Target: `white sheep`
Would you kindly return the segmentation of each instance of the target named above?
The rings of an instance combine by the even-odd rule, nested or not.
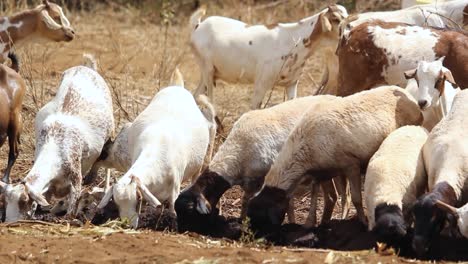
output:
[[[411,214],[410,209],[419,196],[425,192],[427,184],[427,176],[424,167],[422,155],[422,148],[428,136],[428,132],[425,128],[418,126],[404,126],[391,133],[382,143],[369,162],[365,176],[364,193],[364,201],[367,209],[368,225],[368,229],[375,232],[382,241],[389,242],[394,242],[399,241],[406,235],[407,227]]]
[[[81,191],[82,176],[88,172],[98,157],[106,140],[113,134],[114,126],[112,99],[108,86],[102,77],[97,73],[96,69],[83,66],[75,66],[64,72],[61,83],[56,96],[39,111],[35,120],[36,144],[34,164],[32,168],[20,184],[16,185],[8,185],[1,183],[1,187],[6,190],[6,221],[11,222],[25,217],[30,210],[32,201],[36,202],[42,206],[48,206],[52,197],[60,199],[68,196],[68,206],[67,213],[70,217],[73,212],[79,195]],[[89,61],[88,65],[95,64]]]
[[[415,228],[412,247],[420,255],[425,254],[429,248],[431,241],[441,230],[448,215],[436,206],[436,201],[441,201],[451,206],[458,206],[467,202],[466,193],[468,189],[468,139],[465,134],[468,129],[468,90],[462,90],[456,95],[452,105],[452,109],[445,118],[436,125],[431,132],[423,148],[423,157],[428,177],[428,186],[429,192],[418,199],[413,208],[413,212],[415,217]]]
[[[361,173],[371,157],[377,150],[381,143],[391,132],[404,125],[419,125],[422,121],[422,115],[416,103],[409,93],[397,86],[384,86],[346,97],[324,102],[307,111],[291,133],[267,175],[262,190],[250,200],[248,208],[248,215],[254,228],[266,230],[277,227],[282,223],[288,204],[296,189],[301,183],[310,181],[315,184],[341,174],[345,175],[350,183],[352,201],[356,208],[359,219],[365,224],[366,220],[362,204],[361,187]]]
[[[216,207],[223,193],[232,186],[239,184],[244,191],[242,202],[241,218],[245,216],[247,203],[250,199],[261,187],[265,176],[278,154],[292,129],[309,107],[314,107],[321,102],[335,100],[335,96],[309,96],[285,102],[270,108],[255,110],[245,113],[237,120],[228,136],[215,155],[208,168],[202,174],[195,183],[181,193],[176,202],[176,207],[179,223],[187,224],[189,229],[206,222],[203,217],[216,212]],[[324,217],[330,216],[336,200],[336,195],[334,187],[332,191],[328,187],[325,202],[328,213],[324,213]],[[342,198],[343,216],[347,215],[349,201],[346,196],[346,182],[339,182],[339,192],[345,196]],[[315,224],[315,210],[311,210],[308,221],[311,225]],[[291,205],[288,213],[289,221],[294,223],[294,209]],[[200,219],[200,223],[195,223],[196,219]],[[317,202],[313,199],[312,203]]]
[[[243,22],[225,17],[211,16],[201,22],[201,18],[205,12],[203,8],[197,11],[190,17],[191,46],[201,70],[201,80],[195,94],[203,92],[206,87],[208,96],[213,100],[213,88],[217,79],[231,82],[254,83],[254,93],[251,103],[251,109],[260,108],[265,93],[276,84],[287,88],[288,100],[296,97],[298,81],[306,60],[319,48],[332,46],[336,47],[338,43],[338,25],[348,15],[346,9],[339,5],[331,5],[317,14],[303,19],[295,23],[268,25],[249,25]]]
[[[138,203],[139,199],[144,198],[151,206],[159,206],[163,200],[169,202],[169,212],[175,214],[174,203],[179,193],[182,181],[196,177],[200,173],[210,142],[210,132],[213,125],[203,114],[197,105],[192,95],[184,88],[180,86],[170,86],[158,92],[146,109],[140,113],[129,128],[128,135],[128,145],[132,160],[132,165],[122,178],[108,190],[97,208],[104,208],[112,197],[118,207],[121,218],[130,219],[132,227],[137,228],[139,216]]]

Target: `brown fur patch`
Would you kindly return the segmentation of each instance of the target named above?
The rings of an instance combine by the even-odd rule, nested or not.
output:
[[[380,22],[375,22],[371,24],[367,22],[356,27],[350,32],[349,37],[346,43],[342,44],[338,50],[339,64],[338,87],[337,96],[347,96],[365,90],[367,90],[379,84],[385,84],[385,80],[381,75],[382,70],[389,64],[385,52],[374,44],[372,36],[368,31],[369,26],[379,25],[385,28],[401,25],[401,22],[394,25],[384,25]]]
[[[272,23],[264,25],[266,28],[270,30],[276,28],[278,25],[278,23]]]
[[[436,32],[440,35],[439,40],[436,44],[434,48],[435,53],[437,58],[445,56],[443,63],[443,65],[451,71],[455,81],[458,85],[462,88],[468,87],[468,36],[460,32],[432,29],[431,30]]]

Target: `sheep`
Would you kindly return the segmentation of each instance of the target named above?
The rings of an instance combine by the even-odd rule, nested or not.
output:
[[[424,116],[424,121],[423,126],[430,131],[441,119],[447,115],[451,108],[454,97],[460,90],[454,80],[451,71],[443,66],[442,64],[445,57],[442,57],[437,60],[432,62],[420,61],[415,69],[407,71],[404,74],[407,79],[413,80],[408,82],[406,89],[416,98]]]
[[[291,131],[302,115],[309,107],[313,107],[324,101],[331,101],[336,98],[332,96],[310,96],[285,102],[270,108],[250,111],[244,114],[237,120],[228,136],[215,155],[209,166],[202,174],[197,181],[182,192],[176,202],[176,208],[179,226],[179,232],[183,228],[204,232],[207,221],[210,217],[217,214],[216,206],[223,193],[233,185],[240,185],[244,191],[241,214],[242,219],[246,214],[246,205],[250,198],[258,191],[262,184],[265,176]],[[332,210],[336,199],[334,189],[333,194],[326,196],[327,212]],[[342,198],[343,217],[346,217],[349,200]],[[311,211],[308,220],[309,224],[315,224],[315,210]],[[294,222],[294,209],[291,205],[288,215],[290,221]],[[345,182],[339,185],[341,194],[346,194]]]
[[[58,4],[51,3],[47,0],[43,0],[42,4],[33,9],[24,11],[9,17],[0,18],[0,63],[3,63],[7,58],[9,52],[13,46],[17,46],[23,42],[39,37],[46,40],[59,42],[64,41],[68,42],[73,40],[75,36],[75,33],[68,20],[64,14],[62,9]]]
[[[260,107],[265,93],[276,84],[287,88],[288,100],[296,97],[298,81],[305,63],[314,51],[323,47],[338,46],[338,24],[348,15],[346,9],[339,5],[332,5],[315,15],[303,19],[295,23],[267,25],[249,25],[237,20],[224,17],[212,16],[201,22],[201,18],[205,13],[205,9],[200,9],[193,14],[190,19],[190,25],[191,37],[190,44],[201,70],[201,80],[195,94],[201,94],[206,88],[209,99],[213,101],[213,88],[217,79],[231,82],[254,83],[254,94],[250,105],[253,110]]]
[[[310,108],[303,116],[291,133],[267,175],[261,190],[249,202],[247,214],[250,218],[252,227],[257,230],[264,231],[277,229],[282,222],[290,200],[297,186],[302,183],[309,182],[314,185],[324,180],[328,180],[342,172],[350,183],[352,201],[356,208],[358,217],[361,222],[366,223],[366,217],[362,206],[361,185],[361,175],[371,157],[377,150],[383,140],[394,130],[404,125],[419,125],[422,121],[422,115],[417,104],[407,91],[395,86],[384,86],[378,88],[331,101],[321,103],[320,110]]]
[[[131,167],[105,194],[98,206],[102,210],[112,198],[116,204],[119,210],[120,217],[129,219],[133,228],[138,228],[139,213],[137,206],[139,200],[144,198],[150,205],[156,207],[160,205],[162,201],[168,201],[169,212],[174,219],[172,223],[174,229],[175,217],[174,203],[179,193],[182,181],[195,178],[200,173],[210,142],[210,132],[213,125],[199,109],[191,93],[181,86],[170,86],[159,91],[144,111],[137,117],[129,128],[128,135],[128,146],[132,161]],[[215,113],[209,114],[214,117]]]
[[[446,117],[441,120],[432,130],[423,148],[423,158],[428,177],[428,186],[429,192],[420,197],[413,207],[413,211],[415,219],[415,227],[412,245],[413,248],[418,255],[424,255],[429,249],[431,244],[431,240],[439,234],[445,222],[447,215],[445,212],[436,206],[436,202],[439,200],[451,206],[457,206],[462,204],[468,202],[467,194],[468,188],[468,140],[464,133],[468,128],[468,117],[466,114],[468,110],[468,90],[462,90],[455,96],[451,110]]]
[[[0,63],[0,147],[3,146],[8,136],[9,151],[7,167],[2,178],[3,182],[8,183],[10,182],[10,173],[19,153],[18,145],[20,141],[20,136],[22,129],[22,118],[21,114],[23,98],[26,88],[26,84],[25,82],[18,72],[19,72],[19,62],[15,54],[11,53],[8,55],[12,62],[11,68]]]
[[[67,218],[71,218],[82,186],[82,175],[87,173],[99,155],[105,142],[113,134],[114,124],[112,100],[109,88],[104,80],[95,69],[85,66],[74,66],[63,73],[62,80],[55,97],[38,112],[35,121],[36,146],[34,163],[32,168],[24,179],[19,184],[13,185],[0,182],[0,186],[6,193],[6,222],[12,222],[30,215],[33,201],[42,206],[49,206],[52,197],[62,199],[68,196]],[[87,62],[86,65],[96,64]]]
[[[365,177],[364,192],[364,201],[367,209],[368,225],[368,229],[376,233],[379,240],[393,244],[397,244],[405,237],[411,214],[410,209],[418,197],[425,192],[427,184],[427,176],[424,167],[421,150],[428,136],[428,132],[425,128],[417,126],[404,126],[394,131],[383,141],[378,150],[370,159]]]
[[[458,208],[458,209],[443,202],[439,200],[436,201],[436,206],[437,206],[441,209],[451,214],[456,218],[458,227],[460,231],[461,234],[466,238],[468,238],[468,203],[463,206],[464,207]]]

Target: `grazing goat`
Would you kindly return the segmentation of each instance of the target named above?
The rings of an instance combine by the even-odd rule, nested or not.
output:
[[[458,208],[458,209],[445,203],[440,201],[436,201],[436,205],[441,209],[451,214],[456,218],[458,227],[460,231],[461,234],[466,238],[468,238],[468,203],[463,206],[464,207]]]
[[[341,36],[342,40],[339,42],[343,43],[348,37],[351,29],[365,22],[369,22],[373,20],[381,20],[387,22],[397,22],[410,24],[420,26],[430,26],[443,28],[449,26],[456,28],[453,22],[460,24],[468,23],[463,21],[468,18],[468,13],[463,13],[463,9],[468,7],[466,0],[459,0],[442,3],[436,3],[416,6],[400,10],[377,12],[369,12],[348,16],[340,25]],[[339,64],[337,55],[335,53],[336,49],[331,52],[326,53],[328,69],[323,76],[322,86],[318,92],[322,94],[336,94],[338,82],[338,70]]]
[[[21,115],[23,98],[26,88],[26,84],[22,77],[18,74],[19,70],[19,63],[15,54],[11,53],[8,55],[12,62],[11,68],[0,63],[0,147],[3,146],[8,136],[9,151],[7,167],[4,173],[3,182],[8,183],[11,181],[9,179],[11,170],[19,153],[18,145],[20,140],[20,136],[22,129],[22,117]]]
[[[431,244],[431,240],[437,237],[444,225],[447,215],[445,211],[441,209],[436,205],[437,201],[441,201],[451,206],[458,206],[468,202],[467,194],[468,188],[468,139],[464,134],[468,129],[468,90],[463,90],[456,95],[451,110],[446,117],[435,126],[431,132],[423,148],[423,157],[428,177],[428,186],[429,192],[418,199],[413,208],[413,212],[415,219],[415,227],[412,248],[420,255],[425,254],[429,249]]]
[[[366,91],[344,98],[338,98],[329,102],[322,102],[320,106],[315,106],[321,110],[311,108],[307,111],[291,133],[267,175],[262,189],[250,200],[247,213],[251,220],[252,227],[261,230],[275,230],[283,221],[286,210],[297,186],[309,182],[314,185],[337,175],[344,174],[350,183],[352,201],[356,208],[359,220],[365,223],[366,219],[362,205],[361,186],[361,175],[369,160],[376,151],[384,139],[393,131],[402,126],[409,125],[419,125],[423,118],[416,103],[409,93],[397,86],[383,86],[370,91]]]
[[[203,232],[204,227],[211,216],[218,214],[216,207],[221,197],[226,190],[235,185],[240,185],[244,191],[242,202],[241,218],[245,217],[247,204],[251,197],[261,188],[264,178],[274,161],[291,131],[300,119],[303,114],[309,107],[313,107],[323,101],[331,101],[336,98],[332,96],[310,96],[285,102],[270,108],[255,110],[245,113],[237,120],[228,136],[215,155],[209,166],[201,175],[196,182],[182,192],[176,202],[176,208],[180,230],[184,228],[191,230]],[[326,208],[332,210],[336,200],[335,190],[324,189]],[[346,196],[342,198],[343,216],[347,216],[347,209],[349,205],[349,201]],[[308,219],[308,224],[315,225],[315,210],[311,210]],[[288,213],[289,221],[294,223],[294,208],[291,203]],[[339,190],[342,195],[346,193],[346,182],[339,182]]]
[[[419,196],[425,192],[427,184],[427,178],[424,166],[421,150],[428,136],[428,132],[425,128],[418,126],[404,126],[394,131],[384,140],[376,153],[374,154],[369,162],[365,178],[364,191],[364,199],[367,211],[368,221],[368,228],[376,233],[379,240],[394,245],[399,244],[407,233],[407,226],[409,226],[411,211],[412,206]]]
[[[42,4],[33,9],[24,11],[9,17],[4,17],[0,18],[0,63],[7,59],[8,53],[12,47],[19,44],[24,41],[37,37],[57,42],[62,41],[72,41],[75,36],[74,30],[70,27],[70,23],[64,14],[62,8],[56,4],[51,3],[47,0],[43,0]]]
[[[209,98],[213,101],[213,88],[217,79],[231,82],[254,83],[254,93],[251,103],[251,109],[260,108],[265,93],[276,84],[287,88],[288,100],[296,97],[298,81],[306,60],[318,49],[331,46],[336,47],[338,43],[338,25],[347,15],[346,9],[339,5],[332,5],[319,13],[295,23],[268,25],[249,25],[237,20],[216,16],[210,17],[201,22],[201,18],[204,14],[204,10],[200,9],[190,17],[191,46],[201,70],[201,80],[195,94],[200,94],[206,87]]]
[[[420,61],[415,69],[405,72],[405,77],[408,79],[415,79],[408,82],[406,89],[415,97],[423,113],[424,117],[423,126],[430,131],[439,121],[449,113],[455,96],[460,90],[457,86],[450,71],[442,65],[445,56],[433,62]]]
[[[182,181],[189,179],[193,181],[200,173],[210,142],[211,128],[217,125],[206,118],[197,105],[192,95],[184,88],[180,86],[170,86],[158,92],[149,105],[134,121],[128,129],[128,147],[132,160],[132,165],[122,178],[108,190],[97,207],[103,209],[112,198],[118,207],[120,217],[129,219],[133,228],[138,228],[139,213],[138,202],[144,198],[149,204],[155,207],[160,205],[162,201],[169,201],[169,211],[175,217],[174,203],[179,194]],[[215,116],[214,111],[211,116]]]
[[[337,95],[345,96],[384,84],[397,85],[405,88],[407,82],[404,77],[404,72],[416,68],[420,60],[433,61],[444,56],[443,65],[452,72],[455,81],[461,88],[468,87],[468,36],[460,32],[390,22],[375,21],[364,23],[352,29],[348,37],[338,49],[339,65],[338,88]]]
[[[82,178],[90,169],[100,154],[105,142],[113,134],[114,124],[112,101],[109,89],[105,81],[94,69],[84,66],[76,66],[65,71],[62,77],[62,81],[55,97],[38,112],[35,121],[36,143],[34,165],[28,174],[19,185],[12,185],[0,182],[0,186],[6,191],[6,221],[11,222],[25,217],[30,210],[33,201],[42,206],[48,206],[52,198],[61,199],[68,196],[68,202],[67,216],[72,216],[78,197],[81,192]]]

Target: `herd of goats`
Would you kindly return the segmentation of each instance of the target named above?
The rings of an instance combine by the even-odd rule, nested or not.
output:
[[[213,16],[203,19],[206,10],[198,9],[190,18],[190,45],[200,67],[201,81],[194,95],[185,89],[182,74],[176,69],[171,80],[172,85],[159,91],[132,123],[125,124],[115,139],[112,97],[106,82],[99,74],[93,56],[85,55],[85,64],[65,70],[54,98],[37,113],[35,120],[35,155],[33,167],[20,182],[10,183],[10,171],[17,157],[22,127],[21,111],[26,84],[19,73],[19,62],[12,49],[18,43],[40,37],[53,41],[73,41],[75,33],[59,5],[43,0],[42,4],[33,9],[0,19],[0,62],[11,59],[11,67],[0,64],[0,146],[8,139],[9,151],[7,167],[0,185],[3,221],[10,222],[33,217],[38,208],[52,212],[65,211],[65,218],[72,219],[92,205],[104,212],[111,202],[117,206],[119,217],[129,219],[132,227],[137,228],[143,201],[154,208],[166,204],[174,224],[181,230],[203,230],[211,217],[220,213],[217,205],[223,193],[236,184],[243,188],[241,218],[249,218],[251,228],[260,234],[278,230],[287,214],[290,223],[295,221],[293,198],[310,192],[311,206],[305,226],[315,226],[318,195],[321,188],[324,199],[324,208],[321,223],[329,222],[336,202],[341,195],[342,218],[347,218],[351,199],[356,209],[358,219],[383,242],[396,245],[412,229],[412,247],[417,254],[424,255],[443,229],[453,236],[468,238],[468,153],[468,111],[468,72],[468,35],[463,28],[468,25],[468,0],[458,0],[415,6],[400,10],[349,15],[343,6],[331,5],[314,15],[293,23],[266,25],[250,25],[230,18]],[[266,92],[276,85],[284,86],[289,100],[272,107],[247,112],[237,120],[225,141],[213,156],[213,145],[219,123],[211,102],[217,79],[232,82],[254,83],[251,109],[259,108]],[[326,57],[326,67],[318,95],[296,98],[298,82],[307,58],[319,51]],[[93,183],[100,168],[107,168],[106,188],[82,188]],[[111,167],[126,173],[111,186],[109,180]],[[181,192],[181,183],[190,179],[192,183]]]

